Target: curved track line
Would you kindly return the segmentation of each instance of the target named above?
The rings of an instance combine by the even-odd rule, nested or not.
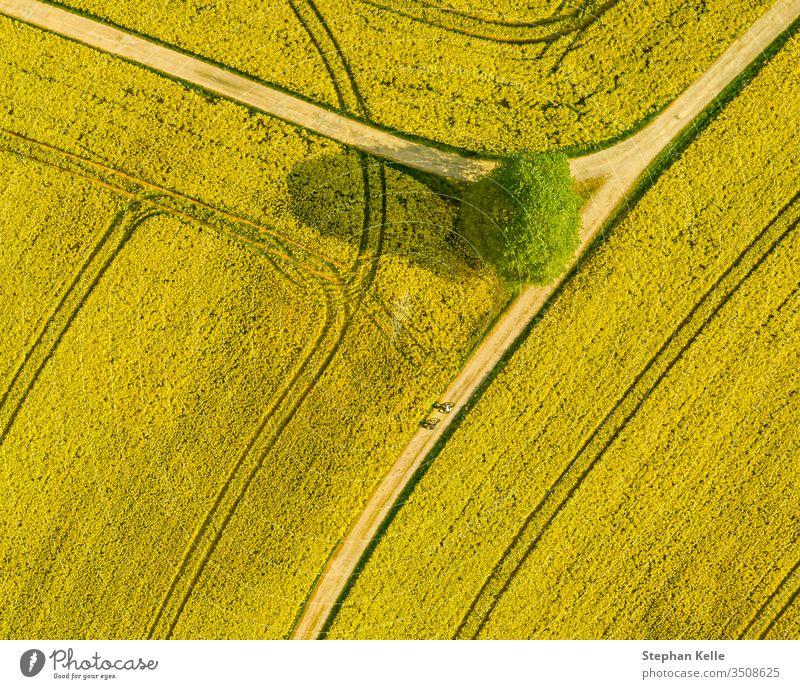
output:
[[[358,152],[364,195],[364,213],[358,252],[344,281],[340,298],[344,298],[342,319],[334,340],[320,365],[313,371],[308,372],[308,382],[285,413],[281,408],[286,397],[305,373],[313,356],[323,351],[322,343],[332,326],[332,321],[326,321],[324,331],[310,349],[308,355],[289,384],[268,411],[222,487],[183,558],[163,599],[148,633],[148,638],[163,636],[171,638],[195,588],[217,548],[226,528],[266,458],[336,355],[348,330],[353,317],[377,271],[377,258],[381,253],[386,216],[386,182],[384,164],[379,162],[377,170],[381,217],[376,226],[372,221],[372,199],[369,161],[363,153]],[[346,105],[345,91],[339,83],[331,59],[337,59],[348,77],[351,95],[355,94],[355,107],[364,107],[347,64],[332,35],[328,35],[334,46],[333,51],[325,51],[318,35],[313,35],[313,43],[318,49],[333,82],[342,107]],[[284,417],[269,436],[265,435],[268,422],[280,411]],[[293,1],[292,8],[303,27],[311,35],[308,19],[304,20],[297,6]],[[189,568],[195,571],[180,594],[177,589],[185,578],[183,573]],[[328,291],[328,306],[326,312],[330,318],[336,305]],[[354,286],[359,286],[355,304],[351,309],[349,298]],[[252,455],[256,458],[250,470],[245,472],[245,460]],[[317,20],[325,24],[312,2],[307,2]],[[239,474],[245,475],[236,488],[230,489]],[[213,521],[222,510],[223,515],[218,527],[214,526]],[[164,616],[174,600],[177,604],[169,616]],[[371,241],[375,243],[374,254],[368,254]],[[191,561],[197,555],[198,561],[193,567]],[[209,541],[205,547],[200,547],[203,540]]]
[[[218,491],[215,499],[196,532],[183,557],[164,596],[148,631],[147,638],[170,638],[188,601],[194,587],[205,569],[205,564],[212,554],[226,526],[233,514],[250,482],[260,466],[257,458],[251,467],[245,467],[246,460],[251,456],[268,425],[304,373],[330,333],[337,314],[332,307],[330,295],[326,293],[325,317],[316,339],[308,343],[301,360],[281,390],[277,391],[261,418],[258,425]],[[290,411],[285,419],[279,422],[278,429],[273,437],[277,437],[292,415]],[[218,527],[212,522],[221,511],[224,517]],[[238,476],[243,473],[245,478],[238,486],[234,485]],[[176,599],[177,604],[171,614],[167,612]],[[188,579],[184,573],[190,569],[194,570]],[[192,561],[196,556],[200,558],[193,568]],[[178,588],[185,583],[185,587],[179,593]]]
[[[196,215],[184,214],[201,222],[200,211],[211,214],[225,221],[244,226],[262,236],[266,236],[280,244],[286,252],[289,246],[317,259],[336,276],[336,269],[345,269],[344,265],[274,229],[224,209],[219,208],[199,199],[194,198],[116,169],[104,164],[9,130],[0,127],[0,147],[11,153],[23,156],[44,164],[57,167],[70,174],[82,177],[131,198],[140,198],[145,190],[189,206],[197,211]],[[42,155],[34,155],[31,150],[25,150],[33,148],[64,158],[80,169],[87,166],[95,175],[83,175],[61,164],[57,164]],[[307,259],[302,259],[305,269],[317,270]],[[237,233],[229,233],[240,239],[255,244],[251,239]],[[176,212],[171,206],[163,205],[164,210],[169,213]],[[111,183],[102,179],[101,175],[107,175],[116,182]],[[151,197],[151,204],[157,204],[157,200]]]
[[[496,18],[491,18],[474,13],[437,4],[423,0],[408,0],[409,4],[421,6],[421,11],[437,13],[463,20],[470,20],[496,26],[518,28],[537,28],[568,19],[579,13],[585,6],[570,5],[572,10],[559,14],[564,7],[557,7],[551,16],[525,21],[509,21],[501,18],[502,12],[497,10]],[[398,11],[393,5],[382,6],[373,0],[358,0],[359,2],[391,12]]]
[[[361,116],[368,117],[368,110],[346,57],[326,21],[313,0],[290,0],[292,8],[299,22],[316,48],[328,71],[340,100],[340,107],[351,107]],[[359,152],[365,194],[364,201],[365,214],[358,257],[353,267],[353,272],[345,287],[343,294],[344,299],[355,299],[354,312],[360,309],[364,299],[377,274],[378,262],[382,254],[387,215],[387,188],[385,164],[379,160],[377,167],[379,184],[380,218],[375,249],[371,257],[367,255],[371,226],[371,207],[369,173],[370,160],[363,152]],[[302,623],[308,601],[316,586],[316,579],[308,596],[302,603],[289,633],[293,635],[297,625]],[[345,74],[345,80],[340,80],[333,62],[338,62],[337,68]],[[366,273],[359,280],[359,275],[365,269]]]
[[[139,202],[134,201],[117,214],[83,263],[26,353],[0,400],[0,446],[4,442],[24,402],[38,380],[42,371],[55,352],[67,331],[81,310],[94,289],[139,225],[146,220],[158,215],[160,211],[141,211]]]
[[[89,174],[79,172],[64,165],[29,153],[22,153],[17,149],[0,143],[0,151],[14,154],[53,168],[134,201],[139,202],[171,216],[180,218],[223,235],[268,261],[276,271],[293,284],[298,285],[297,280],[289,275],[284,264],[279,263],[278,258],[288,264],[301,266],[304,271],[334,285],[339,285],[341,280],[335,265],[322,258],[322,263],[327,265],[331,272],[325,272],[306,264],[303,259],[298,259],[279,239],[272,239],[282,248],[276,248],[265,243],[254,240],[247,236],[229,228],[209,221],[198,213],[176,208],[169,204],[158,200],[161,196],[170,197],[169,189],[155,194],[142,195],[142,190],[133,190],[105,181]],[[202,203],[198,202],[206,215],[218,216],[224,222],[238,222],[248,225],[249,220],[232,220],[229,214]],[[92,161],[81,159],[89,165]],[[144,184],[144,188],[153,186]]]
[[[252,79],[140,36],[37,0],[0,0],[0,13],[151,69],[251,107],[373,155],[423,171],[463,181],[472,181],[494,168],[495,163],[473,159],[410,141],[359,121],[351,119]]]
[[[121,176],[126,181],[131,182],[132,186],[124,188],[75,171],[50,160],[44,160],[32,155],[30,150],[22,151],[14,147],[0,146],[4,149],[16,155],[22,155],[39,163],[55,167],[65,173],[85,179],[90,182],[99,184],[115,193],[122,195],[131,199],[129,209],[141,205],[157,209],[138,219],[141,221],[162,213],[182,217],[191,222],[205,226],[218,232],[220,228],[185,211],[177,210],[173,207],[163,203],[159,203],[156,197],[152,195],[145,197],[141,195],[142,188],[147,189],[159,188],[98,163],[67,153],[48,145],[8,132],[1,132],[6,136],[24,142],[26,148],[31,148],[39,146],[51,152],[56,152],[67,157],[73,161],[78,160],[92,169],[97,168],[113,176]],[[268,246],[254,241],[244,236],[236,234],[233,238],[236,242],[248,244],[248,248],[254,251],[270,263],[274,268],[291,282],[296,283],[294,279],[287,275],[277,263],[270,257],[269,252],[273,250]],[[208,205],[166,190],[167,194],[182,202],[199,203],[207,211],[216,211],[218,210]],[[115,227],[126,220],[121,212],[105,234],[119,234]],[[76,284],[87,271],[92,272],[85,264],[75,279],[72,290]],[[40,341],[44,336],[44,330],[37,339],[32,348],[34,352],[38,350]],[[65,296],[54,312],[58,314],[64,310]],[[8,389],[0,403],[0,418],[2,418],[2,403],[9,394]],[[284,255],[283,258],[292,261],[293,257]],[[33,356],[30,352],[26,356],[26,361]],[[342,280],[336,280],[335,285],[340,286]],[[47,359],[53,354],[45,352]],[[99,251],[99,247],[94,250],[93,256]],[[32,386],[36,380],[32,380],[28,388]],[[37,376],[43,366],[36,370]],[[307,266],[304,270],[313,273]],[[315,352],[312,346],[310,356]],[[171,591],[175,586],[176,582],[172,583]],[[51,316],[50,321],[55,320],[55,316]],[[92,258],[93,264],[98,262]],[[325,276],[328,281],[332,278]],[[108,241],[106,236],[103,241]],[[327,300],[332,302],[332,297]],[[21,404],[20,400],[17,410]]]
[[[404,139],[367,124],[349,118],[158,43],[35,0],[0,0],[0,13],[82,43],[252,107],[371,154],[419,170],[461,181],[474,181],[497,167],[495,162],[469,158]],[[719,57],[705,73],[649,125],[634,136],[606,150],[571,161],[571,170],[578,181],[604,179],[604,183],[589,201],[582,212],[581,253],[654,159],[741,71],[761,54],[800,14],[800,0],[779,0]],[[418,432],[378,487],[333,556],[308,604],[327,611],[314,614],[321,622],[315,627],[318,633],[373,535],[408,481],[454,417],[445,417],[434,433]],[[494,326],[444,395],[461,406],[470,398],[560,284],[564,277],[546,288],[527,287]]]
[[[313,0],[288,0],[291,8],[301,26],[311,41],[318,53],[328,73],[337,96],[340,108],[349,110],[362,117],[367,117],[367,109],[351,68],[345,58],[340,46]],[[338,62],[337,68],[345,74],[345,80],[341,80],[334,66],[334,61]],[[340,85],[340,81],[346,81],[346,88]],[[316,30],[311,27],[316,24]]]
[[[507,23],[474,17],[444,8],[429,7],[416,13],[372,0],[360,0],[366,4],[377,9],[429,26],[441,29],[450,33],[500,43],[515,45],[551,44],[575,32],[582,32],[597,21],[609,10],[617,4],[620,0],[609,0],[595,9],[575,10],[570,13],[533,22]],[[545,29],[560,23],[565,24],[563,28],[553,29],[538,36],[531,36],[531,29]],[[450,23],[454,16],[462,21],[465,26],[457,26]],[[505,30],[508,34],[490,33],[493,29]]]
[[[327,289],[328,307],[326,311],[331,318],[337,315],[342,319],[334,339],[319,367],[312,371],[307,370],[314,355],[324,352],[321,342],[331,332],[332,320],[325,323],[325,331],[311,347],[308,356],[301,367],[270,410],[266,413],[259,427],[227,478],[188,549],[158,610],[148,633],[148,638],[171,638],[194,590],[216,550],[227,526],[270,452],[302,406],[305,400],[333,360],[349,328],[353,311],[345,301],[343,314],[336,314],[334,308],[333,291]],[[309,380],[289,408],[285,412],[281,406],[300,378],[306,375]],[[279,412],[284,416],[270,435],[264,435],[268,423]],[[364,232],[371,228],[369,210],[369,193],[365,202]],[[248,471],[245,462],[249,456],[255,456],[255,461]],[[164,616],[175,599],[177,603],[169,618]],[[217,528],[213,522],[221,510],[224,514]],[[186,569],[195,569],[189,580],[184,575]],[[179,585],[185,580],[186,586],[183,591],[178,592]],[[191,561],[194,556],[200,558],[193,568]],[[357,271],[359,262],[356,258],[353,271]],[[201,541],[208,541],[206,548],[201,548]],[[374,269],[366,278],[370,280],[374,273]],[[235,481],[238,475],[243,475],[242,479]]]

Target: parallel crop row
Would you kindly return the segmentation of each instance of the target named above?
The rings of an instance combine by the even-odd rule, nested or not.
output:
[[[0,389],[6,390],[18,369],[23,365],[28,343],[36,339],[45,327],[54,305],[47,306],[50,295],[63,293],[73,278],[74,267],[84,261],[106,229],[112,217],[124,207],[125,201],[82,180],[56,174],[44,174],[32,163],[21,162],[15,165],[13,156],[2,150],[0,157],[0,224],[4,229],[0,252],[1,295],[4,318],[3,336],[0,340]],[[58,215],[69,218],[73,221],[59,232],[48,232]]]
[[[15,564],[3,585],[4,609],[16,611],[4,618],[2,636],[141,635],[146,629],[183,550],[240,448],[252,433],[265,397],[277,396],[286,383],[288,362],[298,358],[324,318],[318,298],[278,278],[270,263],[205,229],[161,214],[138,227],[83,303],[31,390],[3,441],[0,456],[9,477],[3,496],[3,555]],[[24,597],[37,602],[33,607],[17,605]],[[275,352],[275,357],[259,356],[260,351]]]
[[[766,226],[730,267],[698,302],[623,394],[598,427],[591,433],[550,489],[525,520],[524,524],[472,603],[457,632],[458,637],[474,638],[481,633],[488,618],[530,554],[579,489],[582,483],[618,439],[630,421],[642,412],[642,408],[653,392],[681,360],[703,331],[718,318],[719,313],[776,249],[780,248],[800,222],[800,194],[794,197],[788,208]]]
[[[611,443],[561,512],[542,533],[519,566],[479,633],[480,637],[639,638],[698,638],[739,637],[763,602],[769,601],[786,573],[794,568],[798,558],[800,472],[797,466],[800,436],[796,433],[800,387],[800,232],[789,231],[728,300]],[[764,607],[755,626],[760,632],[770,629],[782,610]],[[777,600],[788,600],[788,594],[778,590]]]
[[[589,1],[574,3],[541,3],[541,7],[514,7],[517,3],[511,2],[509,7],[495,5],[490,11],[476,11],[475,7],[466,7],[459,9],[434,5],[421,0],[359,0],[371,7],[438,28],[463,37],[474,37],[501,43],[550,45],[558,41],[561,37],[581,31],[600,19],[605,12],[616,4],[619,0]]]
[[[505,295],[493,277],[452,234],[457,208],[413,179],[286,124],[182,87],[174,82],[40,31],[0,18],[0,34],[7,49],[0,64],[0,145],[14,154],[2,157],[8,207],[0,225],[10,285],[26,274],[36,281],[19,307],[10,293],[8,316],[21,314],[30,321],[9,343],[3,381],[15,401],[0,449],[6,477],[0,556],[16,572],[2,583],[3,636],[71,637],[200,636],[285,636],[338,538],[461,361]],[[130,232],[112,220],[126,205],[149,216]]]

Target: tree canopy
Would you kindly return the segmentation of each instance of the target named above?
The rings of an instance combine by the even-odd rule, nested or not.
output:
[[[506,277],[536,284],[547,284],[560,275],[579,246],[580,212],[582,202],[574,186],[566,156],[555,151],[537,154],[518,154],[508,158],[491,177],[505,194],[507,204],[505,222],[503,228],[505,239],[499,269]]]
[[[463,199],[468,207],[467,238],[480,248],[486,259],[494,263],[500,275],[508,281],[546,285],[560,275],[579,246],[580,212],[582,201],[575,187],[566,156],[558,152],[518,153],[506,158],[490,176],[475,184]]]

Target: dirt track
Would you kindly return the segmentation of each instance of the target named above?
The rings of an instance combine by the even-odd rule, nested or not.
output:
[[[602,178],[606,180],[605,184],[592,198],[584,214],[584,240],[595,232],[597,228],[611,213],[645,170],[668,144],[693,120],[800,15],[800,0],[778,0],[768,12],[761,17],[714,62],[711,67],[653,121],[634,136],[604,150],[570,161],[573,174],[578,181]]]
[[[201,87],[212,92],[377,156],[423,171],[462,181],[473,181],[495,167],[495,162],[469,158],[410,141],[373,126],[354,120],[218,66],[147,39],[84,17],[75,13],[34,0],[0,0],[0,13],[154,70],[160,73]]]
[[[175,50],[35,0],[0,0],[0,13],[78,41],[95,48],[180,79],[380,157],[456,180],[473,181],[493,169],[495,162],[472,159],[413,142],[343,116]],[[557,287],[558,281],[549,287],[528,287],[511,304],[440,398],[455,403],[454,413],[443,417],[435,431],[419,430],[374,491],[334,553],[307,602],[292,636],[299,639],[316,638],[364,551],[412,475],[441,436],[457,411],[474,393]],[[583,210],[580,254],[657,155],[749,64],[800,15],[800,0],[780,0],[725,52],[720,58],[655,120],[636,135],[605,150],[570,161],[573,173],[579,181],[604,180]]]

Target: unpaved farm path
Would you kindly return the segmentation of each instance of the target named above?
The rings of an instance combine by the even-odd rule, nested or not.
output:
[[[416,169],[461,181],[474,181],[494,169],[496,162],[470,158],[407,140],[376,127],[346,117],[174,49],[36,0],[0,0],[0,13],[200,87],[361,150]],[[719,57],[706,72],[652,122],[635,135],[607,149],[569,161],[577,181],[600,183],[583,210],[580,255],[655,158],[756,58],[800,15],[800,0],[779,0]],[[443,416],[435,431],[420,430],[416,433],[389,471],[385,475],[337,547],[310,596],[295,627],[293,639],[318,638],[345,585],[383,521],[409,481],[453,419],[453,414]],[[560,280],[550,286],[525,288],[498,320],[440,398],[454,403],[456,412],[472,396],[559,285]]]
[[[378,128],[341,115],[287,93],[162,44],[38,0],[0,0],[0,13],[39,28],[52,32],[94,48],[191,84],[251,107],[376,156],[427,172],[462,181],[473,181],[495,167],[495,162],[470,158],[411,141]]]

